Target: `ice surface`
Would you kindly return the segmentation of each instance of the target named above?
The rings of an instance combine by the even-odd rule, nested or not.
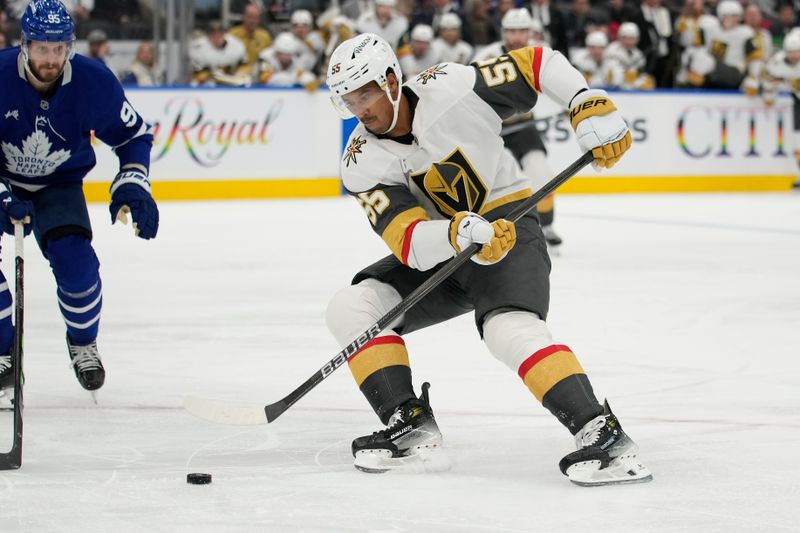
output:
[[[796,458],[800,436],[800,196],[791,194],[736,195],[564,196],[557,198],[557,229],[566,242],[554,260],[550,325],[557,339],[577,352],[600,397],[607,396],[656,479],[651,484],[587,489],[571,485],[556,467],[560,458],[572,449],[572,438],[533,398],[515,374],[493,359],[482,346],[469,316],[407,336],[417,386],[430,380],[432,402],[455,466],[447,473],[367,475],[353,470],[349,448],[351,439],[379,428],[346,369],[339,370],[271,425],[243,428],[213,425],[193,418],[180,408],[184,394],[193,394],[257,404],[276,401],[297,386],[339,351],[323,324],[326,301],[356,270],[387,253],[354,200],[344,199],[163,204],[160,237],[151,243],[135,239],[129,227],[110,226],[106,205],[90,206],[104,282],[104,308],[99,346],[109,375],[96,407],[78,385],[68,363],[52,277],[32,238],[27,240],[25,363],[26,383],[25,438],[22,470],[0,472],[0,532],[369,531],[381,532],[800,531],[800,467]],[[205,487],[185,484],[186,472],[209,472],[215,480]],[[3,273],[13,280],[11,238],[3,236]]]

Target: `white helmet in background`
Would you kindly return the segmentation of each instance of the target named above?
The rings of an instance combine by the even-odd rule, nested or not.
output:
[[[605,33],[600,31],[590,32],[586,37],[585,42],[586,47],[600,47],[605,48],[608,44],[608,39]]]
[[[626,37],[635,39],[638,41],[640,37],[640,32],[638,27],[635,23],[631,22],[625,22],[620,25],[617,34],[618,38]]]
[[[354,116],[342,98],[342,96],[366,85],[373,81],[385,92],[393,106],[394,115],[391,125],[386,131],[392,130],[397,122],[401,92],[399,90],[396,99],[392,97],[388,84],[387,71],[391,69],[397,78],[398,85],[402,87],[402,74],[398,60],[391,46],[380,36],[370,33],[364,33],[342,42],[335,50],[330,58],[327,75],[327,84],[332,94],[331,100],[342,118],[350,118]]]
[[[741,17],[743,14],[743,9],[741,4],[736,0],[722,0],[717,7],[717,16],[721,21],[724,17],[731,16],[737,16]]]
[[[509,9],[503,17],[501,23],[502,30],[515,29],[526,29],[530,30],[532,27],[532,17],[526,8],[517,8],[515,9]]]
[[[457,29],[461,29],[462,23],[460,17],[455,13],[449,12],[451,13],[446,13],[441,16],[439,24],[440,29],[444,28]]]
[[[290,23],[293,25],[297,24],[302,25],[313,26],[313,18],[309,10],[302,9],[297,10],[293,11],[290,17]]]
[[[278,35],[273,43],[272,48],[277,52],[287,54],[295,54],[297,51],[297,41],[292,33],[288,32],[283,32]]]
[[[794,29],[789,32],[784,39],[783,44],[783,50],[787,52],[796,52],[800,51],[800,29]]]
[[[418,24],[413,28],[411,32],[410,37],[412,41],[418,41],[429,42],[433,41],[434,37],[434,31],[432,27],[428,25],[424,24]]]
[[[544,28],[542,23],[539,19],[535,18],[532,18],[530,28],[533,33],[538,34],[543,34],[544,32]]]

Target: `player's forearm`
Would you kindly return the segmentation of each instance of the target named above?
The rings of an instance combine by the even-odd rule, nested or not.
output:
[[[140,136],[135,137],[124,144],[115,148],[114,150],[120,162],[120,169],[135,168],[140,170],[144,169],[145,174],[149,173],[150,156],[153,140],[152,134],[147,133]]]

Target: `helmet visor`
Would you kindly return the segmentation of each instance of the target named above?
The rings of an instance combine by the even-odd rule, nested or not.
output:
[[[334,106],[341,117],[346,119],[361,115],[372,107],[382,98],[388,98],[386,89],[379,87],[377,83],[373,82],[353,91],[343,95],[333,94],[331,100]]]
[[[36,61],[42,61],[51,60],[60,63],[69,58],[73,50],[74,45],[74,41],[55,42],[43,41],[30,41],[24,40],[22,44],[28,57]]]

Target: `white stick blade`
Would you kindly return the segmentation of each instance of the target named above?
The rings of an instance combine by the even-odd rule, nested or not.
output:
[[[214,423],[230,425],[260,425],[268,423],[265,412],[263,407],[242,405],[223,402],[195,396],[187,396],[184,400],[184,409],[194,416]]]

